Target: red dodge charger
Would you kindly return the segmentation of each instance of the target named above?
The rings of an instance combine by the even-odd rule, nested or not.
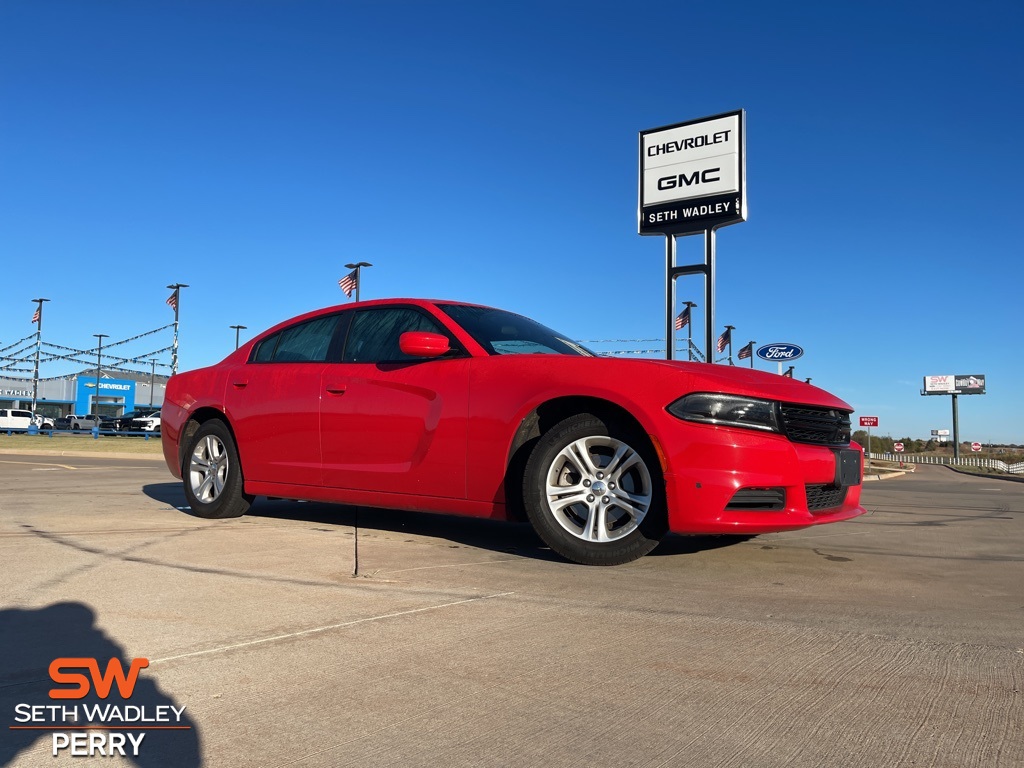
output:
[[[450,301],[393,298],[315,310],[282,323],[260,335],[214,366],[176,375],[168,383],[162,414],[163,454],[195,514],[211,519],[243,515],[256,495],[509,519],[525,514],[543,541],[565,558],[583,564],[613,565],[631,561],[651,551],[665,534],[753,534],[792,530],[861,515],[862,451],[851,439],[850,405],[817,387],[770,373],[703,363],[604,358],[533,320],[498,309]]]

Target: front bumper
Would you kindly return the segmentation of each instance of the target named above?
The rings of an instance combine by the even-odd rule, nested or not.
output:
[[[849,463],[853,455],[847,452],[847,468],[842,471],[840,448],[791,442],[781,435],[742,429],[693,424],[673,420],[659,441],[663,460],[670,531],[686,534],[754,534],[792,530],[853,518],[866,512],[860,505],[863,461],[852,473]],[[846,450],[861,456],[859,447],[852,443]]]

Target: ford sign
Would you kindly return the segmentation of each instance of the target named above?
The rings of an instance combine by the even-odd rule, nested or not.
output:
[[[777,343],[765,345],[757,349],[756,354],[761,359],[780,363],[795,360],[799,358],[803,355],[803,349],[798,345],[786,343]]]

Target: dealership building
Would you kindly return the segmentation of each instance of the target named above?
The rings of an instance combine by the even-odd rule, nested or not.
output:
[[[118,416],[136,409],[151,407],[157,409],[162,406],[167,377],[156,374],[135,374],[127,372],[102,372],[97,385],[97,373],[95,369],[62,377],[38,380],[36,412],[51,418],[74,414],[97,414],[107,416]],[[33,379],[0,377],[0,408],[31,409],[33,394]]]

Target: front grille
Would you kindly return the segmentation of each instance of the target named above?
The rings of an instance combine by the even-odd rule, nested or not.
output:
[[[842,506],[848,489],[846,487],[831,485],[809,485],[805,486],[808,508],[812,512],[838,508]]]
[[[833,409],[782,404],[781,409],[783,430],[788,438],[795,442],[828,445],[849,445],[851,437],[851,423],[849,413]]]
[[[737,491],[725,508],[730,511],[782,511],[785,507],[785,489],[780,487],[766,487],[764,488],[747,488]]]

